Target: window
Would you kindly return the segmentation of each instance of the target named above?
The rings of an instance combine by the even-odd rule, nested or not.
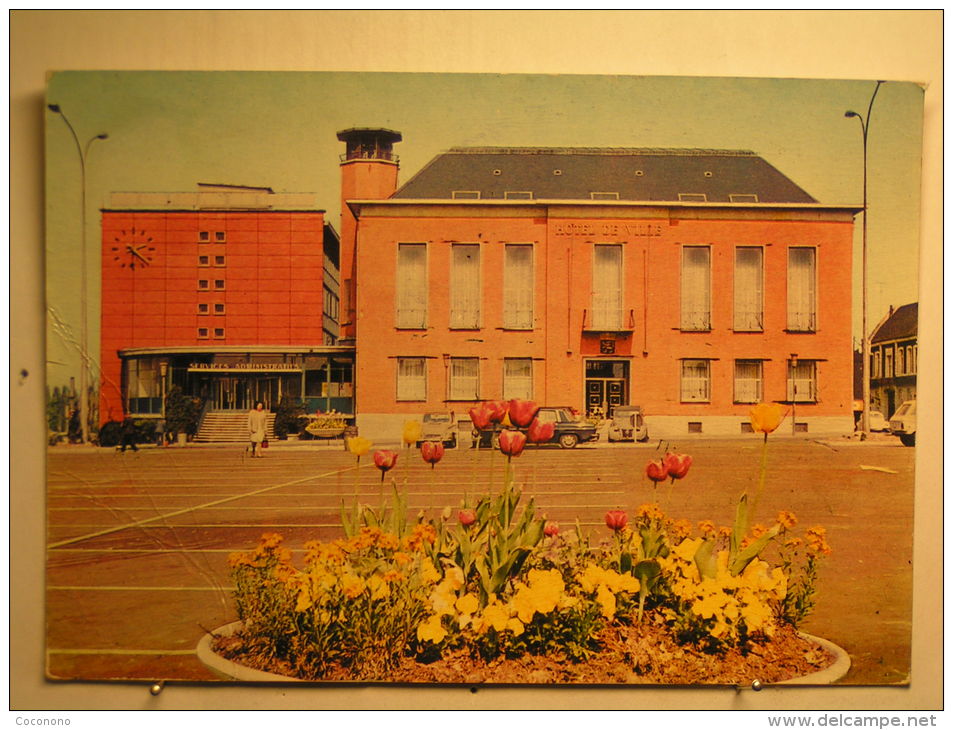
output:
[[[452,199],[479,199],[481,195],[480,191],[452,191]]]
[[[681,402],[710,402],[710,361],[706,359],[698,359],[696,360],[683,360],[681,364]]]
[[[336,321],[339,315],[339,298],[332,290],[327,287],[324,287],[324,314],[330,318]]]
[[[871,358],[871,378],[881,378],[881,353],[879,349],[872,353]]]
[[[427,396],[426,363],[425,358],[397,358],[397,401],[425,401]]]
[[[533,198],[533,193],[530,191],[504,191],[504,199],[516,199],[527,200]]]
[[[451,294],[450,327],[460,329],[477,329],[480,325],[480,304],[481,292],[480,269],[480,244],[453,244],[452,249],[450,284]]]
[[[691,193],[678,193],[678,200],[682,202],[707,202],[707,195],[698,193],[693,194]]]
[[[210,262],[210,257],[206,255],[199,255],[198,258],[198,266],[205,267],[209,266]]]
[[[591,328],[595,330],[620,330],[622,326],[622,291],[623,267],[622,246],[614,244],[595,244],[593,252],[592,294],[592,313]]]
[[[216,255],[214,258],[214,265],[217,267],[224,267],[226,264],[226,257],[223,255]]]
[[[225,303],[214,303],[214,314],[219,315],[223,315],[225,312]]]
[[[894,360],[894,348],[892,346],[884,348],[884,378],[892,378],[894,374],[893,364]]]
[[[619,192],[590,192],[590,198],[593,200],[619,200]]]
[[[788,360],[787,399],[793,402],[813,402],[817,400],[816,366],[816,362],[811,360]]]
[[[759,360],[735,360],[734,390],[734,402],[739,403],[759,403],[762,399],[763,363]]]
[[[199,279],[197,285],[198,290],[204,291],[209,289],[209,281],[205,279]]]
[[[197,308],[197,312],[201,315],[205,315],[209,313],[209,303],[198,303]]]
[[[223,339],[225,336],[224,328],[214,328],[213,332],[214,334],[214,338],[219,339]]]
[[[759,247],[737,247],[735,251],[734,302],[734,329],[738,331],[763,331],[763,250]]]
[[[896,375],[903,375],[905,372],[905,351],[902,346],[898,346],[896,354],[896,364],[895,369]]]
[[[681,294],[681,329],[689,331],[706,331],[711,329],[710,306],[710,248],[706,246],[682,246]]]
[[[210,238],[210,232],[206,231],[200,231],[198,235],[198,239],[200,243],[205,243],[209,242]]]
[[[729,201],[733,203],[755,203],[759,202],[757,194],[729,194]]]
[[[449,374],[448,400],[479,400],[479,358],[451,358]]]
[[[225,232],[221,231],[216,231],[214,235],[216,243],[222,243],[226,242],[226,236]]]
[[[133,414],[161,413],[162,408],[160,362],[157,358],[133,358],[125,361],[126,395],[126,412]]]
[[[906,348],[907,352],[906,358],[907,360],[907,374],[916,374],[916,346],[909,346]]]
[[[533,400],[532,358],[505,358],[504,362],[503,381],[503,398],[507,400],[515,398],[527,400]]]
[[[426,327],[427,305],[427,271],[426,244],[400,243],[398,247],[397,276],[397,328],[422,329]]]
[[[214,280],[214,289],[217,290],[224,290],[225,288],[225,280]]]
[[[816,331],[816,307],[815,303],[816,291],[816,252],[814,248],[804,247],[790,247],[788,256],[788,329],[794,331]]]
[[[505,247],[503,293],[503,327],[510,329],[533,329],[534,320],[534,251],[532,245],[520,244],[507,244]]]
[[[209,329],[206,327],[200,327],[197,331],[197,335],[199,339],[208,339],[209,335]]]

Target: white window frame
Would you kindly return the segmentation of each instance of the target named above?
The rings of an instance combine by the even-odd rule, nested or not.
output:
[[[787,327],[788,331],[805,332],[816,332],[818,324],[817,297],[818,250],[816,246],[790,246],[788,250],[787,271]],[[811,272],[806,282],[808,291],[804,292],[798,291],[798,285],[795,279],[795,269],[791,262],[795,252],[811,251]],[[808,311],[802,311],[806,304]]]
[[[763,361],[755,359],[736,359],[734,363],[734,402],[748,404],[761,402],[763,398]],[[752,366],[757,368],[757,377],[743,377],[739,372],[739,366]]]
[[[625,266],[624,245],[615,243],[596,243],[592,247],[591,318],[590,328],[594,330],[617,331],[623,328]],[[617,254],[617,272],[610,271],[606,261],[600,262],[600,252],[612,251]]]
[[[906,373],[905,366],[906,362],[905,353],[905,348],[901,345],[896,346],[895,365],[895,375],[901,376]]]
[[[711,359],[685,359],[680,361],[680,402],[711,402]],[[692,368],[703,372],[691,373]]]
[[[447,374],[448,380],[447,387],[448,401],[475,401],[480,400],[480,358],[462,357],[451,357]],[[465,368],[472,368],[468,374],[461,371]]]
[[[882,365],[881,351],[879,348],[871,352],[871,379],[878,379],[881,377]]]
[[[481,329],[482,294],[482,246],[478,243],[453,243],[451,247],[450,272],[450,329],[470,330]],[[457,257],[468,252],[476,254],[475,273],[460,267]]]
[[[513,243],[504,246],[503,302],[503,329],[531,330],[534,328],[535,305],[535,248],[533,244]],[[523,252],[529,251],[528,273],[525,280],[520,280],[520,267],[512,264],[510,260],[510,253]]]
[[[817,402],[818,391],[817,374],[817,361],[808,359],[797,359],[796,369],[792,361],[788,359],[787,374],[787,401],[796,403],[809,402]]]
[[[426,329],[428,320],[428,288],[429,253],[427,244],[422,242],[398,242],[396,256],[395,322],[398,329]],[[413,270],[423,281],[416,281],[402,268],[401,250],[422,252],[422,265],[420,271]],[[405,262],[403,266],[410,266],[409,262]]]
[[[890,378],[894,377],[894,346],[891,345],[884,348],[884,378]]]
[[[414,357],[398,357],[396,363],[396,401],[427,401],[427,377],[428,371],[426,358]],[[419,369],[420,373],[411,373],[412,368]]]
[[[680,286],[680,330],[685,331],[711,331],[712,279],[712,253],[710,245],[702,245],[686,244],[681,247]],[[698,291],[698,282],[687,282],[688,251],[705,251],[707,255],[707,267],[704,278],[704,288],[700,295]]]
[[[733,288],[733,327],[735,331],[759,332],[764,331],[764,250],[762,246],[736,246],[735,251]],[[747,286],[752,282],[744,281],[745,277],[740,268],[739,261],[742,252],[757,252],[759,260],[754,293],[750,292]]]
[[[907,350],[906,360],[907,364],[907,374],[916,374],[916,346],[907,346],[906,350]]]
[[[503,365],[503,399],[508,400],[516,398],[526,400],[534,400],[534,371],[532,358],[504,358]],[[528,367],[528,375],[522,374],[514,374],[512,368],[520,367],[524,370]]]

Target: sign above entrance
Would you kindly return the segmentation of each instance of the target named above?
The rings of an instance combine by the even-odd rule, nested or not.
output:
[[[301,366],[291,363],[217,363],[213,364],[207,363],[189,363],[188,372],[271,372],[279,371],[284,372],[301,372]]]

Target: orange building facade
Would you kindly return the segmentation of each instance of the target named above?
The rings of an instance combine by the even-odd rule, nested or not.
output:
[[[309,399],[311,407],[353,412],[353,350],[338,346],[338,238],[311,194],[274,194],[270,190],[212,186],[193,193],[116,193],[102,215],[102,265],[100,423],[127,417],[162,418],[166,396],[174,385],[202,399],[207,410],[246,411],[258,400],[273,410],[284,396]]]
[[[753,154],[726,151],[462,149],[443,155],[400,188],[387,192],[380,179],[362,188],[355,167],[366,182],[381,168],[395,181],[396,160],[385,143],[387,159],[364,163],[354,155],[341,165],[348,210],[354,217],[353,235],[342,235],[342,274],[356,326],[356,421],[362,434],[382,440],[397,438],[403,421],[430,411],[453,411],[459,416],[479,400],[518,397],[608,416],[616,405],[641,405],[652,436],[673,438],[688,434],[735,435],[744,432],[753,402],[782,402],[793,411],[792,430],[810,433],[844,433],[852,431],[851,273],[854,208],[821,205]],[[641,191],[625,190],[626,183],[650,176],[677,187],[661,191],[659,181]],[[350,130],[349,151],[356,137],[373,137],[374,130]]]

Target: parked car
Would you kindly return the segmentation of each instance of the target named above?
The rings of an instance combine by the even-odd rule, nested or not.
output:
[[[872,431],[890,431],[889,423],[882,413],[880,411],[872,410],[868,412],[869,429]]]
[[[456,447],[457,443],[457,426],[452,412],[432,412],[423,414],[421,436],[415,445],[419,448],[424,441],[438,441],[451,448]]]
[[[649,439],[648,429],[645,423],[641,406],[615,406],[609,425],[607,437],[609,442],[620,441],[636,441],[643,442]]]
[[[916,400],[904,401],[890,419],[889,423],[890,431],[899,437],[904,446],[915,446],[916,424]]]
[[[548,443],[557,443],[564,449],[574,448],[578,443],[598,440],[599,436],[595,425],[575,416],[569,407],[541,407],[537,413],[537,417],[541,423],[554,423],[554,434]],[[479,433],[479,445],[483,447],[492,445],[495,449],[498,445],[498,431],[487,429]],[[528,429],[520,429],[524,432]]]

